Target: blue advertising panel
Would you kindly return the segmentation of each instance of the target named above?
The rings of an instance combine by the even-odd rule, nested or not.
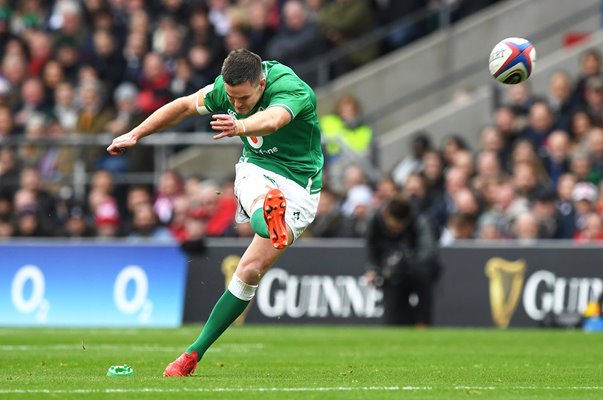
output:
[[[0,244],[0,325],[49,326],[179,326],[182,321],[186,275],[186,258],[177,245],[134,245],[37,242],[33,243]]]

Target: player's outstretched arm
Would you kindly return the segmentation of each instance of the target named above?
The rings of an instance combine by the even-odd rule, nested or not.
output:
[[[291,115],[287,110],[281,107],[271,107],[267,109],[256,113],[247,118],[238,120],[228,114],[216,114],[212,116],[211,127],[213,130],[221,132],[213,137],[215,139],[219,139],[224,137],[241,136],[264,136],[272,134],[282,127],[288,124],[292,120]]]
[[[112,155],[118,155],[124,152],[126,148],[133,147],[140,139],[156,132],[162,131],[170,127],[175,125],[185,119],[198,113],[196,108],[197,96],[202,104],[202,97],[196,93],[191,95],[178,98],[160,108],[154,112],[139,125],[127,133],[115,138],[112,143],[107,149],[107,152]]]

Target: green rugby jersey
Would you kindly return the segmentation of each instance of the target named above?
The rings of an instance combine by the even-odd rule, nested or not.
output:
[[[237,113],[227,97],[222,76],[216,78],[212,90],[206,93],[204,100],[205,106],[211,113],[226,112],[238,118],[243,118],[270,107],[281,107],[287,110],[292,118],[291,122],[270,135],[254,137],[241,137],[244,145],[241,161],[252,163],[291,179],[312,193],[320,192],[322,184],[322,176],[323,158],[319,125],[316,107],[316,97],[312,89],[288,67],[275,61],[264,61],[263,66],[266,79],[266,88],[260,100],[249,114],[241,115]]]

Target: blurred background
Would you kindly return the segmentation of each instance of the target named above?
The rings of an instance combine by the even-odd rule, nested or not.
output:
[[[290,66],[317,91],[326,166],[318,218],[270,274],[247,318],[252,322],[381,323],[384,310],[382,287],[367,284],[366,228],[372,215],[399,193],[411,203],[413,214],[430,219],[439,250],[439,265],[428,275],[429,299],[421,301],[411,287],[402,299],[411,310],[427,302],[432,311],[427,325],[496,326],[579,326],[587,316],[600,316],[603,276],[598,262],[603,231],[603,148],[602,1],[596,0],[255,0],[0,0],[0,303],[8,312],[0,315],[0,325],[175,325],[204,319],[253,233],[248,225],[234,225],[233,166],[242,150],[240,140],[212,142],[208,117],[190,118],[169,131],[144,139],[137,148],[119,157],[109,157],[104,150],[115,136],[126,133],[163,104],[213,82],[228,51],[243,47]],[[527,82],[503,86],[489,76],[487,64],[491,48],[505,37],[525,37],[536,46],[536,70]],[[72,274],[98,276],[87,290],[116,313],[90,320],[81,309],[61,308],[83,285]],[[160,312],[159,299],[171,306]],[[410,316],[403,324],[420,324]]]

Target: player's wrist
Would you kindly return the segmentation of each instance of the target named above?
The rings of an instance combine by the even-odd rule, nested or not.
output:
[[[241,120],[235,120],[235,123],[237,127],[237,136],[245,136],[247,129],[245,123]]]

